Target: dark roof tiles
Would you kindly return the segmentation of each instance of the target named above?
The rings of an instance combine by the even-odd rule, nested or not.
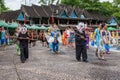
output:
[[[36,5],[28,6],[22,5],[22,6],[21,10],[18,10],[26,14],[26,16],[30,17],[31,18],[37,18],[48,17],[46,18],[52,17],[53,14],[54,17],[58,16],[60,18],[61,13],[64,11],[65,11],[67,16],[69,17],[67,18],[71,18],[69,16],[71,15],[73,11],[75,11],[77,16],[78,16],[79,19],[82,14],[83,16],[84,14],[85,18],[95,20],[103,20],[103,16],[99,13],[94,11],[88,11],[84,9],[81,10],[81,9],[77,7],[78,8],[73,8],[72,6],[66,5],[47,5],[49,6],[44,5],[40,6]],[[19,15],[17,11],[11,11],[13,12],[9,12],[3,13],[0,15],[1,20],[2,19],[7,18],[5,19],[9,18],[7,19],[12,18],[12,20],[14,15],[15,17],[14,18],[15,20],[18,16]]]
[[[37,14],[33,8],[34,7],[28,6],[22,5],[24,6],[22,6],[25,12],[26,14],[27,12],[28,17],[36,18],[40,18],[40,15]]]
[[[17,10],[15,11],[4,12],[0,15],[0,19],[3,20],[12,22],[12,20],[16,20],[18,17],[21,11],[22,10]]]
[[[35,11],[40,17],[48,17],[48,13],[45,12],[43,8],[43,7],[35,5],[32,5],[32,7]]]

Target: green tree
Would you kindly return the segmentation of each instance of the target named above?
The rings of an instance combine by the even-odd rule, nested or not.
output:
[[[113,3],[107,2],[101,2],[98,0],[62,0],[61,3],[61,4],[72,5],[74,8],[74,6],[77,7],[81,7],[79,8],[88,10],[97,11],[101,13],[106,17],[108,17],[113,16],[118,17],[116,18],[120,20],[120,0],[113,0]]]
[[[112,15],[113,13],[117,11],[118,10],[114,7],[113,6],[110,2],[105,2],[101,3],[101,6],[99,7],[99,11],[105,16],[108,17]]]
[[[3,4],[5,4],[4,1],[5,0],[0,0],[0,13],[5,11],[9,9]]]
[[[113,0],[113,1],[115,5],[115,6],[120,7],[120,0]]]
[[[40,0],[39,3],[42,4],[46,5],[55,3],[56,0]]]
[[[75,5],[75,7],[79,7],[83,9],[84,7],[84,9],[93,10],[98,10],[99,2],[99,0],[62,0],[61,3],[63,4],[70,5],[74,7]]]
[[[61,0],[61,3],[67,5],[75,6],[75,3],[80,1],[76,0]]]

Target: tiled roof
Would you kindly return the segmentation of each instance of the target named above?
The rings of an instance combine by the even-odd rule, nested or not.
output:
[[[35,5],[32,5],[32,7],[37,14],[41,17],[50,17],[48,15],[43,8],[43,7]]]
[[[10,21],[11,23],[12,20],[16,20],[17,19],[19,14],[20,14],[21,10],[17,10],[15,11],[3,12],[4,13],[0,14],[0,18],[1,20]]]
[[[89,17],[90,17],[94,20],[104,20],[103,16],[98,12],[94,11],[88,11],[89,15],[90,13]]]
[[[37,18],[48,17],[46,18],[52,17],[52,13],[53,14],[55,18],[56,16],[60,18],[62,16],[60,16],[63,11],[65,11],[67,16],[68,16],[68,18],[70,18],[69,15],[70,16],[73,11],[75,11],[77,16],[78,16],[78,19],[80,19],[80,16],[83,15],[84,15],[86,19],[99,20],[104,20],[103,16],[99,13],[94,11],[88,11],[84,9],[81,10],[80,8],[73,8],[72,6],[66,5],[44,5],[40,6],[36,5],[28,6],[22,5],[21,9],[21,13],[22,11],[25,15],[26,14],[27,17],[33,18]],[[17,11],[14,11],[2,13],[0,16],[1,19],[7,19],[5,20],[9,19],[13,20],[13,19],[15,20],[18,16],[19,15],[18,12],[19,11],[20,14],[20,10]]]
[[[22,11],[27,14],[26,16],[33,18],[40,18],[41,16],[37,14],[33,8],[34,7],[22,5]]]
[[[120,24],[120,23],[117,19],[117,18],[113,16],[111,17],[109,17],[104,20],[108,23],[109,23],[112,18],[114,18],[117,22],[119,26]]]
[[[42,5],[42,7],[46,13],[47,13],[49,17],[51,17],[53,12],[50,6]]]

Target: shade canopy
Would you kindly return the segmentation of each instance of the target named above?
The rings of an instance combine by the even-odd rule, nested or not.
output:
[[[107,29],[111,31],[113,30],[116,30],[116,28],[110,27]]]
[[[27,29],[31,30],[32,29],[31,26],[30,26],[26,24],[24,24],[27,28]]]
[[[14,22],[10,24],[8,28],[17,28],[18,27],[18,23]]]
[[[26,24],[24,25],[28,28],[26,29],[33,30],[39,30],[41,28],[35,25],[30,26]]]
[[[32,25],[31,28],[36,30],[40,30],[40,27],[36,25]]]
[[[0,26],[7,27],[8,27],[8,24],[4,21],[0,21]]]
[[[40,30],[48,30],[48,28],[42,25],[40,28]]]

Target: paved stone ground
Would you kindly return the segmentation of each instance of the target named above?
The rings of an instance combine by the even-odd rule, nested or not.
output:
[[[19,59],[19,57],[16,52],[15,45],[9,46],[6,51],[0,51],[0,80],[120,80],[120,53],[111,53],[110,55],[106,55],[106,57],[107,61],[102,61],[97,59],[94,55],[94,49],[92,49],[88,50],[88,57],[89,62],[88,63],[78,62],[76,61],[75,56],[75,51],[73,48],[61,46],[60,48],[60,52],[58,55],[54,55],[50,52],[48,48],[45,47],[41,47],[41,45],[38,41],[36,46],[29,49],[30,53],[29,56],[30,54],[29,61],[28,59],[25,63],[21,63]]]

